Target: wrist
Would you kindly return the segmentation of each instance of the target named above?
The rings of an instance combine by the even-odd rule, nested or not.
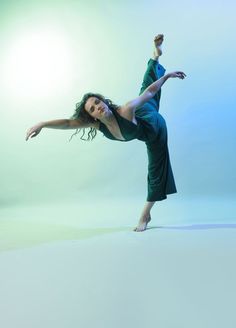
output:
[[[42,128],[46,127],[46,122],[40,122],[38,125]]]

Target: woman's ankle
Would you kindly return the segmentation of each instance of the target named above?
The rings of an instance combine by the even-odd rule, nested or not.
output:
[[[151,216],[150,213],[151,212],[144,212],[143,214],[142,212],[141,218],[147,219],[148,218]]]

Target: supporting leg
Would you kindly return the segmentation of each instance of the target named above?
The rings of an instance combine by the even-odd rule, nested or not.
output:
[[[148,190],[147,201],[160,201],[166,199],[168,194],[172,194],[177,192],[175,181],[171,165],[168,146],[168,137],[166,124],[164,118],[160,117],[159,120],[159,133],[156,139],[152,142],[146,142],[148,158],[148,177],[147,175]]]

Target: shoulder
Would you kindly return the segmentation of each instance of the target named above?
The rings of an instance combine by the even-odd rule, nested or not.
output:
[[[127,104],[120,106],[117,110],[118,114],[124,118],[136,124],[137,123],[135,117],[135,108],[131,106],[130,105],[128,102]]]
[[[132,111],[132,110],[128,104],[125,104],[121,106],[116,110],[119,115],[127,119],[128,119]]]
[[[123,106],[122,107],[123,112],[125,112],[129,113],[134,114],[137,109],[143,105],[153,97],[155,95],[147,88],[142,94],[133,99],[129,101]]]

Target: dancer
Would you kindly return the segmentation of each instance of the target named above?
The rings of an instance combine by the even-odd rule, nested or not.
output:
[[[26,140],[38,135],[42,128],[71,129],[76,129],[76,131],[72,136],[76,134],[83,128],[82,140],[86,128],[90,128],[87,141],[96,137],[97,130],[101,131],[106,137],[112,140],[125,142],[135,139],[145,142],[147,148],[148,162],[147,189],[147,198],[137,226],[133,230],[139,232],[144,231],[151,220],[150,211],[156,201],[160,201],[166,199],[168,194],[172,194],[177,192],[169,156],[167,136],[167,128],[166,123],[163,117],[159,112],[159,108],[161,93],[161,86],[170,78],[177,78],[184,79],[187,75],[181,71],[176,71],[165,75],[165,70],[163,66],[159,64],[159,58],[162,54],[161,48],[164,38],[164,34],[158,34],[154,39],[154,52],[153,57],[149,59],[140,92],[138,97],[120,106],[113,104],[111,100],[106,98],[100,94],[94,93],[89,93],[85,94],[80,102],[76,104],[76,109],[73,115],[70,119],[61,119],[43,122],[38,123],[27,131]]]

